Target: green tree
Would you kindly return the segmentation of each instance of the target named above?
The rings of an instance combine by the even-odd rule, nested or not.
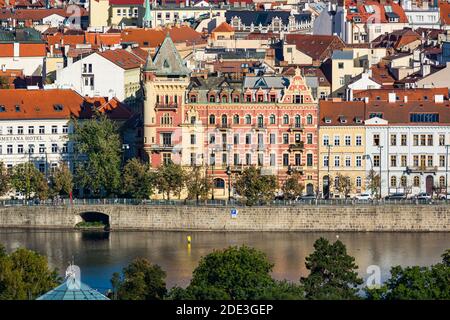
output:
[[[97,114],[92,119],[80,121],[73,119],[74,134],[69,135],[75,146],[74,153],[79,162],[76,168],[76,181],[78,186],[85,188],[89,188],[94,195],[99,196],[105,194],[113,194],[117,192],[121,183],[121,141],[117,124],[111,120],[104,114]]]
[[[26,199],[29,199],[31,196],[33,194],[40,199],[46,199],[48,196],[48,192],[49,190],[47,181],[42,173],[31,163],[28,162],[19,164],[13,167],[13,171],[11,175],[11,184],[15,191],[19,192],[25,195]]]
[[[329,299],[333,300],[342,299],[358,299],[357,291],[357,287],[363,283],[362,279],[358,277],[357,271],[357,266],[353,257],[347,254],[345,245],[339,240],[332,244],[327,240],[323,238],[319,238],[314,244],[315,251],[306,258],[305,266],[311,273],[306,277],[302,277],[300,281],[304,288],[307,299]]]
[[[111,281],[113,288],[113,297],[119,300],[160,300],[164,299],[167,293],[165,279],[167,274],[162,270],[160,266],[152,264],[148,260],[138,258],[133,261],[126,267],[122,271],[122,276],[119,276],[117,273],[113,274]]]
[[[201,199],[205,200],[207,198],[210,191],[212,187],[212,182],[206,176],[203,168],[199,166],[194,166],[191,171],[186,177],[186,187],[188,191],[188,199],[196,199],[197,203]]]
[[[288,199],[292,200],[301,195],[304,189],[304,185],[298,181],[300,181],[300,174],[298,173],[294,173],[285,180],[281,188],[285,198]]]
[[[68,196],[72,192],[73,188],[73,177],[71,172],[68,166],[62,161],[56,169],[51,173],[50,179],[51,193],[54,195]]]
[[[0,77],[0,89],[9,89],[10,87],[8,79],[5,77]]]
[[[427,267],[413,266],[404,268],[400,266],[392,267],[390,272],[391,276],[380,288],[365,288],[367,298],[371,300],[450,300],[450,266],[447,259],[449,250],[442,254],[443,262]]]
[[[446,266],[450,267],[450,249],[448,249],[442,254],[441,258],[442,257],[443,262]]]
[[[6,194],[10,191],[11,186],[10,181],[10,176],[8,172],[8,171],[4,165],[4,163],[0,161],[0,196],[2,196]]]
[[[346,197],[349,195],[353,188],[353,184],[349,176],[344,175],[340,173],[339,172],[336,176],[337,180],[337,184],[335,187],[335,188],[339,193],[344,195]]]
[[[258,300],[301,300],[305,299],[305,294],[302,286],[298,284],[289,282],[285,280],[281,281],[274,281],[273,285],[269,286],[262,291],[258,297]]]
[[[371,194],[374,195],[379,196],[380,184],[380,176],[372,169],[371,168],[367,177],[367,189],[370,190]]]
[[[173,194],[179,197],[183,188],[185,185],[186,177],[185,173],[183,169],[180,165],[171,162],[161,166],[157,169],[156,174],[155,183],[158,190],[164,194],[167,198],[167,200],[170,200],[170,195]]]
[[[50,269],[46,258],[33,251],[21,248],[8,255],[2,246],[0,246],[0,300],[33,300],[57,286],[61,280],[56,270]]]
[[[240,247],[232,247],[222,250],[217,250],[207,255],[200,260],[199,264],[193,273],[193,277],[186,291],[198,299],[205,299],[205,292],[209,295],[218,297],[225,299],[255,299],[259,297],[265,289],[272,286],[274,282],[270,275],[273,265],[268,260],[264,253],[255,249],[244,246]]]
[[[139,199],[148,199],[152,195],[153,191],[153,184],[154,176],[150,170],[149,165],[140,161],[139,159],[133,158],[128,161],[123,169],[122,181],[123,179],[123,191],[128,195],[134,198]]]
[[[255,205],[258,201],[267,202],[273,200],[275,192],[278,187],[278,183],[276,177],[272,175],[262,175],[260,170],[253,166],[251,166],[243,170],[242,174],[237,178],[235,185],[236,192],[241,196],[245,197],[247,205]]]

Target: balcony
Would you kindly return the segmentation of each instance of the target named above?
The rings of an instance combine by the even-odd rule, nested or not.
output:
[[[294,144],[289,144],[289,151],[303,151],[304,147],[304,142],[302,141]]]
[[[420,165],[422,166],[418,166],[406,167],[406,168],[405,172],[409,174],[412,173],[431,173],[435,174],[438,170],[438,167],[436,166],[430,166]]]
[[[226,131],[230,129],[231,127],[231,125],[227,123],[221,123],[223,124],[219,124],[216,126],[216,130],[217,129],[221,131]]]
[[[302,132],[304,128],[303,125],[299,124],[294,124],[289,127],[289,131],[292,132]]]
[[[244,165],[240,164],[241,165],[235,165],[231,166],[231,172],[236,173],[241,173],[244,169]]]
[[[179,103],[156,103],[155,105],[155,109],[160,110],[177,110],[179,105],[177,104]]]
[[[173,144],[152,144],[150,148],[151,151],[155,151],[159,152],[164,151],[172,151],[174,147]]]
[[[253,125],[252,128],[252,130],[257,131],[264,131],[268,128],[263,124],[256,124],[258,125]]]

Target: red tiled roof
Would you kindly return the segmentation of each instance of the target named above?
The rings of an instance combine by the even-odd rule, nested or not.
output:
[[[168,32],[174,43],[191,42],[195,41],[199,43],[203,40],[201,34],[197,32],[193,29],[187,26],[181,26],[179,27],[168,28],[160,29],[144,29],[140,28],[126,29],[122,31],[122,42],[134,42],[138,43],[140,47],[147,47],[154,48],[162,44]]]
[[[142,59],[136,55],[131,53],[126,50],[122,49],[118,49],[114,50],[108,50],[97,53],[101,56],[107,59],[122,68],[127,69],[140,68],[146,61]]]
[[[333,50],[338,50],[344,48],[345,46],[344,42],[337,36],[331,35],[316,35],[294,34],[287,34],[286,37],[286,42],[290,44],[295,44],[297,49],[302,52],[309,56],[314,60],[322,61],[331,56]]]
[[[213,28],[212,33],[217,32],[233,32],[235,31],[233,27],[226,22],[224,21],[218,26],[214,29]]]
[[[19,56],[22,57],[35,57],[46,56],[46,45],[43,43],[20,43],[19,48]]]
[[[116,98],[109,101],[105,98],[85,98],[74,91],[69,89],[34,90],[20,89],[2,89],[0,92],[0,105],[5,106],[5,111],[0,112],[0,120],[13,119],[13,120],[26,119],[68,119],[72,116],[79,118],[91,118],[95,109],[100,112],[105,112],[110,118],[118,120],[126,120],[131,117],[132,113],[121,103]],[[55,110],[55,105],[61,105],[63,109],[59,111]],[[16,111],[16,106],[20,107],[20,111]]]
[[[445,25],[449,25],[450,23],[450,3],[446,1],[439,1],[440,16],[441,20],[441,24]]]
[[[0,57],[12,57],[14,54],[14,44],[12,43],[0,43]]]
[[[358,118],[364,121],[365,115],[365,106],[364,102],[360,101],[351,101],[335,102],[328,100],[320,100],[319,102],[320,106],[319,111],[319,126],[330,126],[343,125],[347,126],[358,125],[360,126],[365,124],[363,123],[357,123],[354,119]],[[340,123],[340,117],[345,117],[347,121],[346,123]],[[326,124],[325,120],[327,118],[332,121]]]
[[[358,17],[361,19],[361,23],[388,23],[388,18],[387,20],[385,6],[391,6],[393,12],[399,16],[399,23],[409,23],[405,13],[403,9],[399,4],[394,2],[391,0],[386,0],[384,5],[379,2],[372,0],[366,0],[359,3],[354,0],[344,0],[347,8],[347,20],[353,20],[354,17]],[[365,6],[369,5],[374,8],[375,13],[371,13],[367,12]],[[358,11],[357,13],[351,12],[350,7],[356,7]]]
[[[144,1],[142,0],[109,0],[109,4],[112,5],[143,5]]]
[[[448,88],[426,88],[404,89],[397,88],[391,89],[372,89],[356,92],[353,94],[354,98],[363,98],[368,97],[370,102],[371,100],[378,101],[388,101],[389,93],[396,93],[397,99],[399,101],[404,101],[404,98],[407,97],[408,101],[433,101],[435,95],[443,95],[447,100],[448,96]]]

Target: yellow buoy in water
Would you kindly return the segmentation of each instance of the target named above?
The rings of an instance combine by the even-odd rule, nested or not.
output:
[[[188,244],[192,243],[191,242],[191,235],[190,237],[188,234],[187,239]]]

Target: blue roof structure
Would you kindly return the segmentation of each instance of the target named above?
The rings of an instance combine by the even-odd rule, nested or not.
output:
[[[72,272],[71,265],[66,272],[66,279],[64,283],[52,290],[37,298],[36,300],[110,300],[109,298],[88,286],[80,281],[75,272]]]

